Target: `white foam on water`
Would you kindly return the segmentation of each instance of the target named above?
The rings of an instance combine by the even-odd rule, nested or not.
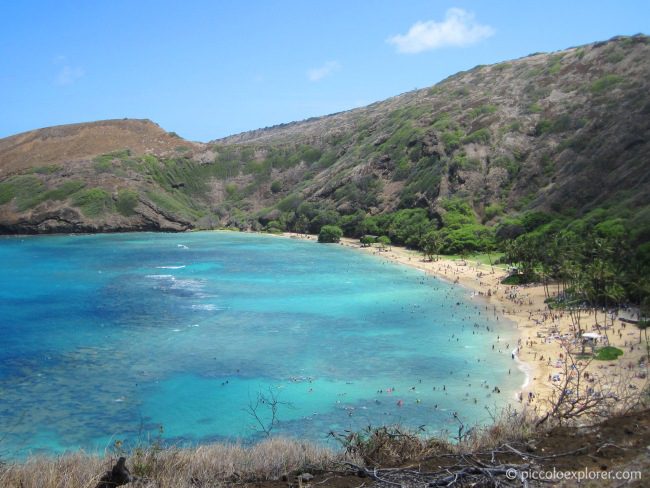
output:
[[[201,290],[204,286],[203,281],[191,279],[177,279],[172,277],[174,282],[171,288],[177,289],[181,289],[191,291],[197,291]]]
[[[529,364],[520,360],[519,356],[517,354],[517,348],[516,348],[511,352],[513,356],[519,370],[524,373],[525,377],[522,386],[521,385],[522,390],[528,387],[531,383],[533,367]],[[515,393],[515,396],[518,400],[518,393]]]
[[[218,311],[225,310],[225,309],[214,304],[194,304],[190,307],[194,310],[211,311]]]
[[[155,268],[160,269],[174,269],[172,270],[178,269],[182,269],[186,267],[185,265],[180,265],[176,266],[158,266]]]
[[[175,280],[175,278],[173,275],[165,274],[153,274],[151,275],[146,275],[145,277],[149,279],[164,280]]]

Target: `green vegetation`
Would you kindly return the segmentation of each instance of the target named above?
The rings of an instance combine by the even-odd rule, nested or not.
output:
[[[622,350],[612,346],[607,346],[598,350],[597,354],[594,358],[597,360],[603,360],[607,361],[616,360],[620,356],[624,354]]]
[[[504,213],[504,206],[499,203],[493,203],[493,204],[486,206],[484,210],[485,214],[486,220],[491,220],[496,217]]]
[[[15,206],[18,211],[24,211],[37,205],[45,200],[46,187],[39,177],[32,175],[19,175],[9,178],[0,184],[0,205],[8,203],[13,200]]]
[[[482,128],[471,133],[466,136],[462,141],[464,144],[475,143],[488,144],[490,140],[490,131],[486,128]]]
[[[51,174],[56,173],[62,170],[64,168],[60,165],[56,164],[53,164],[49,165],[37,167],[32,168],[30,172],[38,174],[42,174],[47,175]]]
[[[93,218],[100,216],[106,213],[112,213],[114,210],[114,203],[110,194],[105,190],[101,188],[92,188],[88,189],[82,190],[75,194],[72,200],[72,204],[80,209],[85,216]]]
[[[391,245],[391,239],[387,236],[384,235],[377,238],[376,241],[380,248],[384,248]]]
[[[520,282],[541,281],[550,297],[549,283],[554,283],[563,303],[587,304],[592,307],[605,307],[618,306],[625,302],[635,303],[641,306],[642,314],[649,313],[650,282],[647,277],[650,272],[650,247],[645,243],[650,232],[650,223],[638,224],[621,215],[620,210],[599,208],[578,219],[559,215],[540,212],[529,212],[518,218],[507,219],[497,226],[496,235],[497,246],[506,253],[502,260],[517,268],[516,280]]]
[[[331,225],[326,225],[321,228],[318,237],[318,242],[323,243],[338,243],[343,235],[343,231],[339,227]]]
[[[367,247],[375,243],[376,241],[376,237],[367,235],[365,235],[360,238],[360,243],[361,243],[363,247]]]
[[[554,55],[550,57],[546,70],[546,73],[550,75],[557,75],[563,67],[561,62],[564,56],[563,54],[557,54],[559,55]]]
[[[535,135],[542,135],[548,133],[559,133],[564,132],[570,129],[572,125],[572,121],[571,117],[567,114],[563,114],[553,119],[543,119],[536,125],[535,130]]]
[[[130,216],[135,214],[135,210],[134,210],[138,203],[139,199],[137,192],[129,189],[122,189],[118,191],[117,200],[115,204],[117,210],[121,215],[126,216]]]
[[[623,77],[613,74],[609,74],[604,76],[593,82],[590,86],[590,91],[595,94],[599,94],[607,90],[612,88],[617,85],[623,81]]]
[[[40,178],[34,175],[29,174],[12,177],[0,183],[0,205],[14,201],[15,208],[19,211],[23,211],[34,207],[48,200],[65,200],[80,190],[85,186],[84,182],[77,180],[70,180],[51,190],[47,190],[47,188]]]
[[[113,172],[119,167],[121,162],[129,160],[131,153],[129,149],[123,149],[125,150],[116,151],[98,156],[93,159],[93,164],[96,172],[100,173],[109,172]]]
[[[447,132],[442,134],[441,138],[446,147],[451,150],[459,147],[464,136],[465,135],[463,131],[459,129]]]
[[[172,194],[165,192],[159,192],[149,191],[146,195],[152,202],[164,211],[167,211],[189,219],[199,219],[205,214],[201,209],[197,208],[195,203],[186,196],[178,192]]]
[[[53,190],[49,190],[46,194],[46,199],[53,200],[58,200],[60,201],[65,200],[76,193],[82,189],[86,186],[85,182],[78,180],[68,180]]]
[[[483,105],[474,109],[470,111],[469,116],[472,119],[478,118],[479,116],[496,112],[497,108],[495,105],[494,105],[486,104],[488,105]]]

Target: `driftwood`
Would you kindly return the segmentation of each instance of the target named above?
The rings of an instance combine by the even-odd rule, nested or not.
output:
[[[424,471],[420,467],[412,466],[392,468],[365,467],[346,461],[347,473],[354,472],[358,477],[374,479],[375,486],[383,488],[396,487],[467,487],[521,487],[538,486],[548,483],[544,480],[528,479],[531,472],[541,470],[545,464],[554,459],[574,456],[585,451],[586,447],[556,454],[539,455],[527,451],[527,445],[517,448],[507,442],[486,452],[466,453],[450,453],[437,455],[447,460],[449,465],[442,467],[435,471]],[[608,442],[597,447],[597,452],[606,447],[619,447]],[[430,461],[434,456],[427,457]]]

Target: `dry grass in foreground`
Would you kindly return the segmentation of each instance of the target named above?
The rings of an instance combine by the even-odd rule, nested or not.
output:
[[[342,458],[331,450],[308,443],[278,438],[272,438],[250,447],[238,445],[216,444],[187,449],[160,449],[155,447],[137,450],[128,458],[127,464],[133,474],[151,480],[144,485],[170,488],[226,486],[238,481],[271,480],[301,469],[324,471],[332,469]],[[94,488],[105,471],[110,469],[117,456],[101,457],[81,452],[56,458],[42,457],[31,458],[23,463],[0,466],[0,487],[7,488]]]

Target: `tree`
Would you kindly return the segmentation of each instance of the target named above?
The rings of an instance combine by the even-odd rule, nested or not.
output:
[[[324,225],[321,229],[318,238],[318,242],[323,243],[338,243],[343,234],[342,230],[338,226],[330,225]]]
[[[436,260],[442,245],[442,239],[440,234],[438,231],[432,230],[425,234],[420,242],[420,246],[424,253],[426,259],[433,261],[435,256]]]
[[[296,232],[303,234],[307,232],[309,228],[309,224],[310,224],[309,220],[305,215],[301,215],[297,218],[294,229],[295,228]]]
[[[366,235],[362,237],[361,237],[360,241],[362,245],[362,247],[368,247],[372,244],[375,243],[375,238],[371,236],[367,235]]]
[[[380,236],[376,241],[379,245],[380,249],[385,249],[386,246],[390,246],[391,245],[391,241],[389,237],[384,235],[385,236]]]

